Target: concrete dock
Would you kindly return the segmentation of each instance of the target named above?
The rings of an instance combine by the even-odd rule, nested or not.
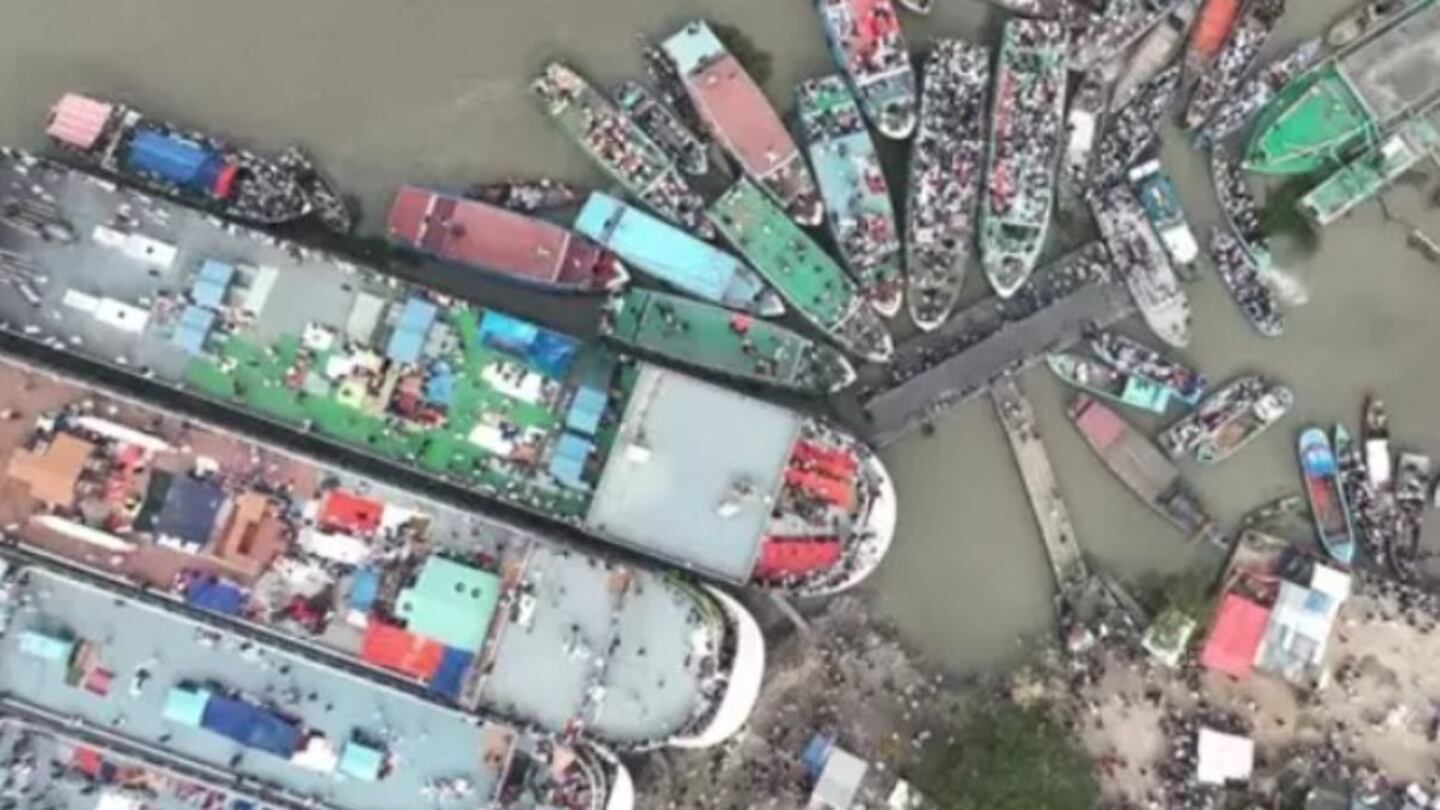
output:
[[[1004,303],[989,298],[958,314],[939,330],[902,343],[881,382],[858,386],[852,398],[837,405],[837,412],[850,428],[877,446],[887,445],[946,410],[984,392],[987,386],[1000,375],[1025,369],[1047,353],[1076,342],[1089,330],[1106,327],[1132,314],[1135,306],[1126,288],[1111,276],[1107,255],[1096,244],[1068,256],[1043,271],[1034,288]]]
[[[1013,452],[1039,527],[1059,592],[1064,596],[1081,587],[1088,579],[1088,572],[1076,539],[1076,535],[1061,493],[1030,403],[1011,374],[999,376],[990,386],[991,396]]]

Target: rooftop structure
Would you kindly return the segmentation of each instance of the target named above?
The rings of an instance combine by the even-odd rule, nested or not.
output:
[[[1372,138],[1433,97],[1440,87],[1440,5],[1432,0],[1423,0],[1377,29],[1375,33],[1293,82],[1266,108],[1257,123],[1245,159],[1246,169],[1271,174],[1304,174],[1328,167],[1345,157],[1345,151],[1364,138]]]
[[[440,704],[486,715],[499,714],[555,732],[576,732],[621,746],[648,746],[734,732],[755,697],[750,685],[731,679],[732,672],[763,665],[763,641],[742,637],[754,624],[741,607],[732,611],[705,591],[681,585],[649,569],[600,560],[446,505],[213,429],[180,417],[0,359],[0,407],[17,417],[0,425],[0,461],[9,461],[10,476],[0,480],[4,522],[24,548],[105,572],[121,582],[163,593],[194,608],[307,642],[358,670],[401,680]],[[81,472],[50,485],[43,502],[17,458],[56,458],[55,447],[84,448],[66,452],[65,469]]]
[[[194,212],[112,186],[87,175],[9,151],[0,161],[0,192],[10,199],[50,201],[50,219],[85,237],[67,243],[39,240],[32,233],[0,228],[0,246],[45,268],[43,306],[35,308],[25,296],[0,295],[0,317],[15,334],[57,352],[162,384],[227,411],[256,416],[366,457],[455,484],[544,519],[587,529],[592,536],[677,564],[709,571],[692,559],[668,557],[678,546],[598,530],[589,514],[601,508],[595,486],[603,474],[644,364],[622,359],[595,343],[584,343],[494,310],[478,309],[318,253],[237,228],[223,228]],[[807,571],[826,582],[856,561],[866,544],[849,542],[873,534],[868,499],[859,499],[854,510],[824,514],[843,553]],[[202,302],[213,300],[204,261],[218,258],[235,269],[216,309]],[[885,479],[874,462],[846,468],[855,486]],[[825,445],[856,457],[873,458],[850,437],[836,432]],[[794,510],[806,507],[786,502],[779,517],[808,525]],[[893,507],[892,492],[877,483],[870,491]],[[683,489],[682,479],[670,479],[669,489]]]
[[[588,240],[545,220],[478,201],[406,185],[398,191],[389,212],[388,231],[390,238],[421,253],[465,268],[489,271],[506,278],[551,289],[582,292],[594,292],[617,288],[626,278],[615,257]]]

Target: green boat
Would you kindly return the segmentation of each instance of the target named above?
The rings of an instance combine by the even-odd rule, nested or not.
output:
[[[1122,372],[1101,361],[1070,352],[1057,352],[1047,355],[1047,363],[1052,372],[1067,384],[1123,405],[1158,414],[1164,413],[1170,402],[1172,389],[1147,378]]]
[[[743,177],[709,207],[708,216],[718,231],[751,266],[774,287],[790,306],[852,354],[877,362],[887,362],[894,352],[893,340],[882,319],[842,268],[775,204],[753,181]]]
[[[1300,175],[1336,167],[1357,146],[1369,139],[1373,141],[1440,91],[1440,5],[1434,0],[1423,0],[1364,39],[1292,82],[1260,115],[1243,164],[1250,171],[1278,175]]]
[[[1299,202],[1300,211],[1318,226],[1325,227],[1383,191],[1400,176],[1434,153],[1440,145],[1440,131],[1430,116],[1409,119],[1382,141],[1358,155],[1311,190]]]
[[[829,393],[849,385],[856,377],[852,364],[838,351],[776,324],[744,314],[672,294],[636,288],[614,298],[601,325],[601,334],[622,344],[684,364],[739,378],[808,392]]]

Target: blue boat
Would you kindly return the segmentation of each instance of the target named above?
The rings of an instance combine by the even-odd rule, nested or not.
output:
[[[1298,445],[1301,472],[1316,528],[1324,548],[1335,560],[1348,565],[1353,561],[1355,547],[1354,532],[1351,517],[1340,480],[1337,459],[1325,431],[1316,427],[1309,427],[1301,433]]]
[[[766,317],[780,316],[786,310],[783,302],[758,274],[736,257],[642,210],[601,192],[592,192],[574,223],[574,229],[623,258],[628,265],[694,297],[734,309]]]

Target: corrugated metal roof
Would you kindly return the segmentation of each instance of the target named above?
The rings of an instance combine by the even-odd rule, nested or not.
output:
[[[87,150],[95,146],[114,109],[113,105],[73,93],[66,93],[56,104],[52,110],[50,120],[46,131],[49,136],[78,149]]]

